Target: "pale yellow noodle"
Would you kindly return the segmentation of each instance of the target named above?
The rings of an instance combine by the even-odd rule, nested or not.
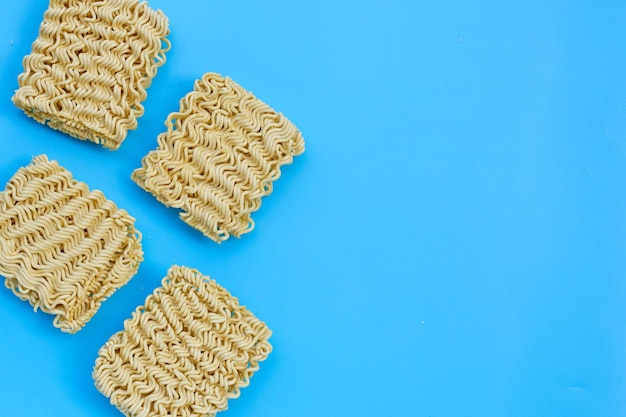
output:
[[[271,331],[224,288],[195,269],[173,265],[161,285],[124,323],[124,330],[114,334],[100,350],[93,372],[96,387],[127,417],[167,416],[176,417],[207,417],[227,408],[227,399],[239,397],[240,389],[248,385],[251,377],[259,368],[259,363],[268,356],[272,348],[268,341]]]
[[[279,178],[281,166],[292,162],[294,156],[304,152],[304,140],[297,128],[287,119],[230,79],[214,73],[208,73],[195,83],[194,89],[180,101],[180,110],[169,115],[166,121],[167,131],[158,136],[158,147],[142,159],[142,167],[133,172],[132,179],[166,206],[183,209],[179,217],[218,243],[233,235],[237,237],[252,230],[255,225],[250,215],[260,207],[262,197],[271,193],[273,181]]]
[[[0,274],[5,277],[5,285],[18,297],[29,302],[34,308],[55,315],[53,324],[65,332],[74,333],[82,328],[98,310],[102,302],[123,285],[136,273],[143,256],[140,233],[134,228],[134,219],[125,211],[119,209],[98,190],[90,191],[86,184],[74,180],[71,173],[44,155],[39,155],[27,166],[19,169],[7,184],[6,189],[0,193]]]
[[[137,128],[137,120],[144,112],[142,104],[147,95],[146,91],[158,69],[165,61],[165,55],[170,45],[166,37],[169,33],[167,17],[161,12],[150,9],[147,4],[138,0],[111,0],[101,1],[79,0],[51,0],[40,27],[39,35],[32,45],[32,52],[23,59],[24,72],[18,76],[19,88],[13,97],[14,104],[35,120],[79,139],[92,141],[111,149],[117,149],[126,137],[127,131]]]

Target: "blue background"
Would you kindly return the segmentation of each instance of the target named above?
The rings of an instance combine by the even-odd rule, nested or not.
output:
[[[121,416],[93,386],[91,372],[98,349],[155,287],[172,264],[191,265],[218,280],[273,329],[274,352],[223,416],[387,416],[626,416],[626,3],[618,1],[379,1],[180,1],[151,0],[170,17],[172,49],[149,91],[145,116],[116,153],[90,143],[77,141],[28,119],[10,103],[23,56],[29,52],[47,3],[40,0],[23,0],[4,8],[0,28],[0,131],[0,184],[34,156],[44,152],[134,215],[144,236],[146,259],[135,278],[106,302],[89,324],[76,335],[64,334],[51,326],[51,316],[34,312],[7,290],[0,291],[0,318],[3,336],[0,346],[0,416]],[[287,168],[255,218],[254,232],[219,246],[186,225],[128,178],[144,154],[154,148],[165,118],[206,71],[226,74],[291,119],[303,132],[308,150]]]

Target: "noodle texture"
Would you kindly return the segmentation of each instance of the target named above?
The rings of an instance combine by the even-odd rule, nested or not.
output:
[[[195,83],[194,89],[180,101],[180,110],[169,115],[166,121],[167,131],[158,136],[158,147],[143,158],[141,167],[133,172],[132,178],[141,187],[152,194],[166,206],[182,209],[180,216],[184,221],[218,243],[224,241],[231,235],[239,237],[255,228],[250,214],[259,209],[262,197],[271,194],[272,183],[280,177],[282,165],[290,164],[295,156],[304,152],[304,140],[297,128],[285,117],[268,106],[229,78],[213,73],[208,73]]]
[[[39,35],[32,45],[32,52],[23,59],[24,72],[18,76],[19,88],[13,97],[14,104],[35,120],[79,139],[95,142],[113,150],[117,149],[126,137],[127,131],[137,128],[137,118],[143,115],[144,109],[141,103],[146,99],[148,88],[159,67],[165,63],[165,55],[170,45],[166,37],[169,33],[167,17],[161,12],[150,9],[147,4],[138,0],[51,0],[40,27]]]
[[[74,333],[82,328],[98,310],[102,302],[127,282],[136,273],[143,258],[140,233],[134,228],[134,219],[123,210],[119,209],[98,190],[90,191],[85,183],[74,181],[71,173],[43,155],[39,155],[27,166],[19,169],[9,181],[4,191],[0,193],[0,274],[5,277],[5,284],[17,297],[30,303],[35,308],[54,315],[53,325],[65,332]]]
[[[186,417],[214,416],[218,411],[227,409],[227,400],[239,396],[241,388],[247,386],[253,373],[259,369],[259,362],[265,359],[272,350],[268,340],[272,331],[213,280],[190,268],[172,266],[159,287],[146,300],[124,323],[124,330],[114,334],[100,350],[93,372],[96,387],[127,417],[167,416]]]

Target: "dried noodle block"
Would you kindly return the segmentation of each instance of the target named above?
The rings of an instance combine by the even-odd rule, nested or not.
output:
[[[181,100],[180,111],[170,114],[166,121],[167,131],[158,136],[158,147],[143,158],[142,167],[133,172],[132,177],[135,182],[167,206],[182,209],[180,216],[184,221],[218,243],[233,235],[237,237],[253,229],[254,223],[251,218],[251,213],[259,209],[262,197],[271,193],[273,181],[279,179],[281,166],[292,162],[294,156],[304,152],[304,140],[297,128],[287,119],[230,79],[213,73],[208,73],[195,83],[194,90]]]
[[[165,54],[169,48],[169,41],[165,38],[169,33],[167,17],[161,12],[150,9],[147,4],[138,0],[115,0],[101,1],[79,0],[51,0],[40,27],[39,35],[32,45],[32,52],[23,59],[24,71],[18,78],[19,88],[13,97],[14,104],[35,120],[79,139],[92,141],[111,149],[117,149],[125,138],[128,130],[137,128],[137,118],[143,115],[144,110],[142,104],[147,95],[146,91],[158,69],[165,61]]]
[[[82,328],[96,312],[103,301],[124,284],[136,273],[143,256],[140,233],[134,228],[134,219],[108,199],[98,190],[90,191],[85,183],[75,181],[71,173],[46,157],[42,155],[34,158],[28,166],[19,169],[0,194],[0,274],[5,277],[5,284],[17,297],[30,303],[34,308],[55,315],[53,324],[65,332],[74,333]]]
[[[227,409],[227,399],[239,397],[240,388],[247,386],[253,373],[259,369],[259,362],[265,359],[272,350],[268,340],[271,334],[267,326],[244,307],[239,305],[238,300],[213,280],[190,268],[172,266],[159,288],[124,323],[124,330],[114,334],[100,350],[93,372],[96,387],[125,415],[131,417],[157,416],[186,417],[214,416],[218,411]]]

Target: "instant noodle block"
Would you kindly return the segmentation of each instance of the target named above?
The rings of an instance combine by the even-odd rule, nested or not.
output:
[[[23,59],[24,72],[18,76],[19,89],[14,94],[13,103],[35,120],[79,139],[92,141],[112,150],[117,149],[126,137],[128,131],[137,128],[137,118],[144,114],[142,103],[147,97],[146,92],[161,65],[165,63],[165,55],[170,45],[166,37],[169,33],[168,20],[162,12],[153,10],[146,3],[135,0],[113,0],[101,1],[79,0],[51,0],[40,27],[39,35],[32,45],[32,52]]]
[[[261,206],[261,198],[271,193],[273,184],[281,175],[281,166],[292,163],[293,157],[304,153],[304,140],[298,129],[284,116],[271,108],[229,78],[213,73],[208,73],[195,83],[194,90],[181,99],[179,111],[169,115],[166,121],[167,131],[158,136],[158,147],[142,159],[142,167],[133,172],[132,179],[166,206],[181,209],[180,217],[184,221],[218,243],[232,236],[239,237],[255,228],[251,215]]]
[[[9,181],[0,196],[0,274],[5,277],[5,284],[17,297],[30,303],[35,308],[54,315],[53,325],[65,332],[73,333],[81,329],[98,310],[102,302],[130,280],[137,271],[143,257],[141,235],[134,225],[136,220],[97,190],[90,191],[87,184],[74,180],[71,173],[44,155],[39,155],[27,166],[19,169]]]
[[[226,290],[213,280],[194,269],[174,265],[162,281],[162,286],[155,290],[124,324],[124,329],[112,336],[100,350],[93,372],[96,387],[124,414],[129,417],[159,416],[184,417],[210,417],[227,408],[227,399],[239,397],[241,388],[248,385],[251,377],[259,368],[259,363],[268,357],[272,348],[268,341],[271,333],[266,324],[257,318]]]

